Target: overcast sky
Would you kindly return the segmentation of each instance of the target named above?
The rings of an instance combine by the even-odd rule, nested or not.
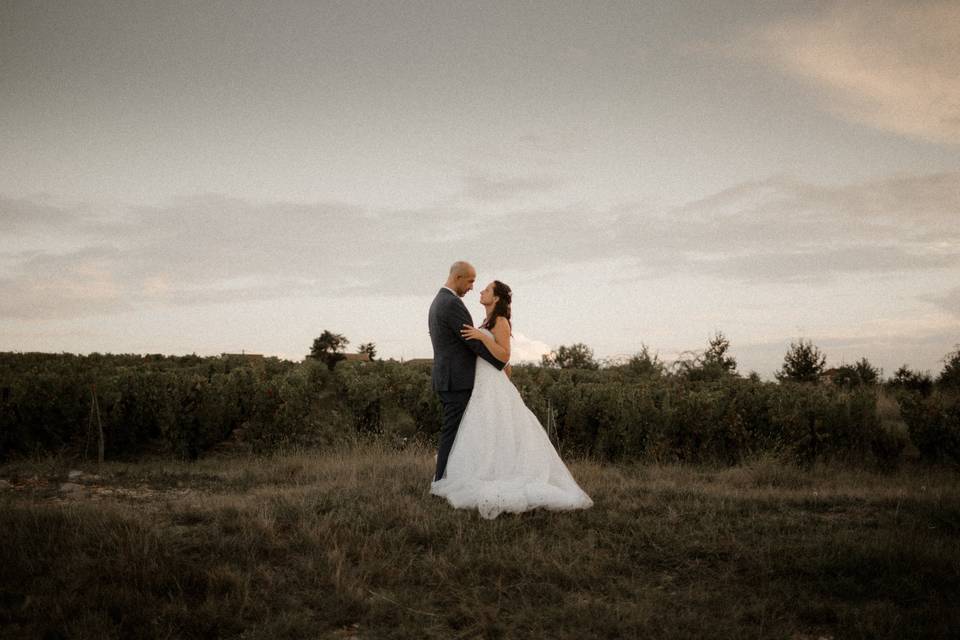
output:
[[[0,350],[216,354],[243,350],[300,359],[324,328],[347,335],[353,345],[372,340],[383,357],[430,357],[426,311],[454,259],[468,259],[477,266],[479,286],[464,299],[478,322],[483,318],[477,291],[495,277],[514,288],[515,353],[529,360],[562,343],[587,342],[600,358],[629,354],[645,343],[667,360],[704,345],[717,329],[729,336],[741,369],[772,377],[792,339],[810,338],[826,352],[830,366],[866,357],[890,374],[901,363],[937,373],[960,333],[960,2],[635,2],[618,3],[509,2],[10,2],[0,2]]]

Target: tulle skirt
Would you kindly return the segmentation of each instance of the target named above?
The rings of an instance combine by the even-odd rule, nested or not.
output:
[[[535,415],[526,407],[519,392],[506,375],[478,357],[474,389],[452,446],[443,478],[431,483],[431,494],[445,497],[453,507],[460,509],[477,509],[483,518],[493,519],[503,512],[517,513],[541,507],[552,510],[584,509],[593,506],[593,501],[578,485],[556,451]]]

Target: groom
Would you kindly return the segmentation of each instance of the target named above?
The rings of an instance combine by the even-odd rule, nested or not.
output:
[[[428,323],[434,355],[432,371],[432,385],[442,404],[442,427],[440,435],[435,480],[440,480],[444,474],[448,457],[464,412],[472,393],[477,355],[481,357],[501,371],[505,364],[493,356],[479,340],[467,340],[462,337],[460,331],[463,324],[473,325],[473,320],[461,298],[473,288],[476,272],[473,266],[463,261],[458,261],[451,266],[446,283],[439,291],[429,309]]]

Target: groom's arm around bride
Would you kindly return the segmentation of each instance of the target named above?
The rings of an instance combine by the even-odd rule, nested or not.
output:
[[[501,371],[506,364],[494,357],[480,340],[466,340],[460,332],[464,323],[473,326],[473,320],[461,298],[444,287],[438,293],[430,309],[429,320],[429,327],[434,353],[432,377],[434,391],[446,391],[470,390],[473,385],[476,357],[482,358]]]

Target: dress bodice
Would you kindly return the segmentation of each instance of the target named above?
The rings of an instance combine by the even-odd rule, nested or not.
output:
[[[479,330],[492,338],[494,337],[491,331],[484,327],[478,327]],[[496,368],[491,365],[482,358],[478,358],[478,361],[484,362],[493,369],[496,370]],[[505,364],[509,364],[509,361]]]

